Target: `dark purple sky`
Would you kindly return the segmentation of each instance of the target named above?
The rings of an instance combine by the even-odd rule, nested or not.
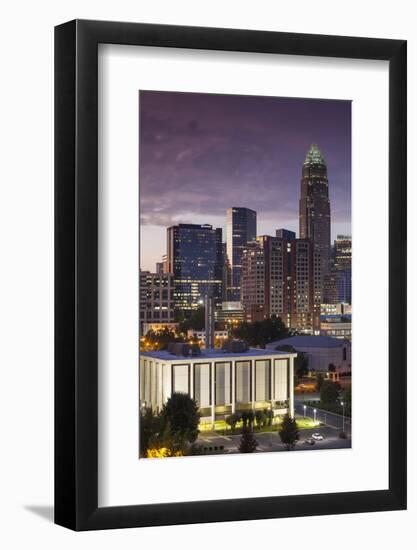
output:
[[[140,96],[140,145],[141,269],[154,270],[154,265],[166,251],[166,227],[176,223],[209,223],[217,227],[225,227],[226,209],[231,206],[246,206],[258,211],[258,234],[275,234],[275,229],[283,227],[298,231],[298,205],[302,164],[311,143],[317,143],[327,163],[332,217],[332,240],[338,233],[351,234],[351,101],[346,101],[141,91]]]

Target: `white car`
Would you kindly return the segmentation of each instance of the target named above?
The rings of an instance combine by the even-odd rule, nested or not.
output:
[[[320,441],[324,439],[324,437],[319,433],[313,433],[311,437],[313,439],[317,441]]]

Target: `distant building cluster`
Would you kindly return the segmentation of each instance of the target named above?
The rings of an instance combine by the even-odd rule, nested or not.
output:
[[[206,296],[212,296],[216,320],[231,324],[244,321],[253,322],[275,316],[280,317],[286,326],[306,334],[350,338],[350,306],[352,298],[351,275],[352,242],[350,236],[339,235],[332,246],[330,237],[331,215],[327,166],[317,145],[312,145],[303,162],[299,206],[299,236],[287,229],[277,229],[275,235],[257,235],[257,212],[247,207],[230,207],[226,209],[226,234],[224,243],[222,229],[206,224],[178,224],[167,229],[167,250],[161,261],[157,263],[155,273],[140,271],[140,318],[142,324],[173,323],[179,316],[189,314],[201,307]]]

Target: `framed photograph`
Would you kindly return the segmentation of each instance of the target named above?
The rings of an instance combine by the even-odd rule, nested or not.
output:
[[[406,41],[395,40],[76,20],[55,28],[55,255],[56,259],[55,400],[55,523],[76,530],[86,530],[406,509]]]

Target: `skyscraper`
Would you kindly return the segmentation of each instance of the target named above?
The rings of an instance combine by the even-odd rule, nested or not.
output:
[[[240,293],[242,266],[242,255],[247,243],[255,239],[257,232],[257,216],[256,212],[248,208],[240,207],[232,207],[227,210],[226,244],[227,246],[227,257],[230,268],[230,287],[228,288],[227,299],[230,301],[240,301]]]
[[[280,317],[286,326],[303,332],[312,333],[317,332],[320,328],[320,307],[322,299],[321,286],[322,282],[320,253],[315,245],[308,239],[296,239],[294,232],[278,230],[276,237],[268,236],[257,237],[256,241],[249,242],[243,251],[242,264],[241,296],[246,320],[252,322],[275,316]]]
[[[143,323],[172,323],[174,320],[173,274],[169,273],[158,272],[154,273],[140,270],[140,282],[139,291],[140,301],[140,323],[142,328]]]
[[[220,228],[215,229],[210,225],[181,224],[167,228],[167,271],[174,274],[174,303],[177,310],[190,310],[197,309],[203,302],[207,295],[213,296],[215,306],[219,306],[222,300],[223,259],[222,232]]]
[[[338,235],[334,243],[334,268],[339,271],[348,269],[351,270],[352,264],[352,240],[351,236],[343,235]]]
[[[313,144],[307,154],[303,165],[301,183],[301,194],[299,202],[299,230],[301,239],[310,239],[319,250],[321,257],[323,275],[327,273],[329,269],[330,253],[330,207],[328,187],[327,168],[325,161],[317,145]]]

